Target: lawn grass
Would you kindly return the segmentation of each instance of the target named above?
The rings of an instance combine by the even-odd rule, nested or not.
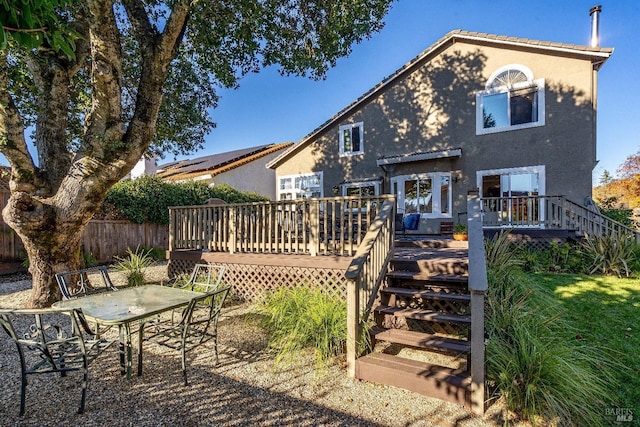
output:
[[[572,335],[569,339],[581,339],[586,344],[603,350],[615,364],[614,375],[620,385],[614,388],[615,395],[613,401],[616,408],[632,409],[634,418],[640,418],[640,279],[620,278],[609,276],[589,276],[583,275],[538,273],[531,275],[538,283],[552,292],[558,299],[566,311],[565,316],[575,329],[566,332]],[[612,408],[602,408],[604,413]]]

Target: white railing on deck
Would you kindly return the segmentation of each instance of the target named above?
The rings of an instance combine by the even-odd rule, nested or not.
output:
[[[569,200],[562,196],[515,196],[511,197],[482,197],[482,214],[484,227],[533,227],[551,229],[560,229],[573,230],[588,234],[602,235],[614,233],[632,235],[640,243],[640,234],[635,230],[587,208]]]
[[[291,253],[315,255],[321,254],[354,255],[380,206],[387,200],[395,200],[393,194],[367,197],[344,197],[309,199],[287,201],[175,207],[169,208],[170,218],[169,250],[206,250],[226,252],[263,253]]]
[[[385,277],[390,259],[393,253],[395,199],[390,199],[383,203],[367,232],[344,276],[349,280],[347,287],[347,366],[348,374],[351,378],[355,378],[355,361],[359,354],[359,347],[363,326],[367,321],[374,302],[378,294],[379,288]]]

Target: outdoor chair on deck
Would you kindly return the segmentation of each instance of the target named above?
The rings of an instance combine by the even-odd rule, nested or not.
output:
[[[405,235],[407,230],[418,230],[420,218],[420,214],[407,214],[397,213],[394,218],[395,226],[395,232]]]
[[[230,285],[204,294],[192,299],[186,309],[183,310],[179,319],[174,319],[173,315],[167,319],[156,320],[140,327],[139,331],[138,370],[140,374],[142,367],[142,346],[144,341],[149,341],[181,352],[182,369],[185,385],[188,385],[186,369],[186,353],[207,341],[213,340],[216,362],[218,364],[217,335],[217,326],[220,313],[224,302],[230,290]]]
[[[83,376],[81,384],[82,388],[80,406],[77,413],[84,413],[88,374],[88,365],[115,341],[102,339],[85,339],[79,326],[79,310],[67,309],[52,309],[0,309],[0,324],[16,345],[21,368],[21,383],[20,416],[24,415],[26,395],[27,376],[32,374],[49,373],[59,373],[63,378],[69,371],[81,371]],[[40,398],[49,399],[49,395]]]

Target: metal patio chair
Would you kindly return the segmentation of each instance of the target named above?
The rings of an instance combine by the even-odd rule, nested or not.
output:
[[[230,290],[230,286],[217,289],[192,299],[186,309],[184,309],[179,319],[170,318],[156,321],[141,326],[139,330],[138,371],[141,372],[142,360],[142,348],[143,342],[147,341],[180,351],[184,384],[188,384],[186,369],[186,353],[192,350],[201,344],[213,339],[216,364],[218,363],[217,334],[218,321],[223,304]]]
[[[108,273],[108,269],[104,266],[98,266],[84,269],[55,274],[57,283],[62,295],[63,299],[69,299],[101,292],[116,291],[117,289],[113,284]]]
[[[78,413],[84,413],[88,375],[88,366],[99,355],[116,341],[112,340],[100,339],[86,339],[83,335],[79,323],[78,317],[79,311],[71,309],[0,309],[0,324],[16,345],[21,369],[20,417],[24,415],[25,409],[27,375],[46,373],[59,373],[63,378],[70,371],[82,371],[81,394],[81,399]]]
[[[210,292],[216,290],[220,284],[222,280],[226,267],[222,265],[208,264],[196,264],[187,283],[181,286],[184,289],[201,292]]]
[[[117,289],[113,284],[106,266],[102,266],[93,267],[56,274],[55,277],[63,299],[71,299],[102,292],[117,291]],[[110,326],[105,327],[102,331],[96,323],[94,333],[98,338],[101,333],[109,329]],[[79,319],[81,324],[85,329],[89,329],[88,323],[84,317],[80,314]]]

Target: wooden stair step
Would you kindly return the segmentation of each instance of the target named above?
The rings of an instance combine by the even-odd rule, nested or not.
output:
[[[392,386],[459,404],[470,408],[470,387],[471,381],[470,374],[466,371],[425,363],[383,353],[372,353],[356,359],[356,378],[363,380]]]
[[[470,302],[471,298],[470,294],[453,294],[442,292],[437,292],[414,289],[394,287],[387,287],[380,290],[381,293],[398,295],[396,296],[411,297],[429,299],[445,300],[463,302]]]
[[[459,315],[418,309],[395,307],[385,306],[383,305],[376,308],[375,312],[383,314],[393,315],[397,317],[403,317],[412,319],[436,322],[453,323],[466,324],[470,325],[471,321],[471,315]]]
[[[394,270],[389,272],[385,275],[389,278],[425,282],[428,284],[438,284],[459,287],[468,287],[468,276],[452,275],[431,275],[424,272],[401,270]]]
[[[456,353],[466,353],[470,352],[470,341],[444,337],[415,331],[396,329],[390,329],[375,327],[371,329],[371,336],[380,341],[385,341],[400,344],[407,345],[418,348],[439,350]]]

